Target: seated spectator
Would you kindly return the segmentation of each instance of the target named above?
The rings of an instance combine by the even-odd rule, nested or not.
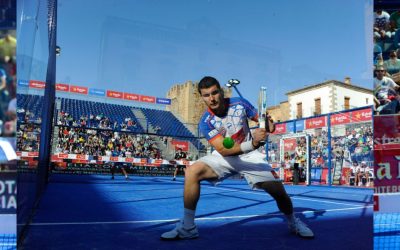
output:
[[[392,33],[388,31],[389,27],[389,23],[390,15],[385,11],[381,9],[378,9],[374,14],[374,37],[379,40],[382,40],[388,37],[389,38],[390,38]]]
[[[397,54],[398,53],[394,50],[393,49],[390,53],[390,59],[384,61],[384,68],[385,68],[387,73],[391,75],[392,75],[396,73],[400,72],[400,59],[398,59]]]
[[[374,79],[374,95],[377,99],[378,103],[377,111],[381,114],[397,114],[400,110],[400,105],[397,92],[400,87],[389,77],[385,76],[386,72],[385,68],[381,67],[377,67],[375,71],[376,76]]]

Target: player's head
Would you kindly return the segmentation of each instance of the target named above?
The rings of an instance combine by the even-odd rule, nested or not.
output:
[[[224,94],[218,81],[218,80],[213,77],[207,76],[200,80],[200,81],[198,85],[198,90],[201,96],[208,107],[215,112],[216,111],[222,111],[224,108]]]

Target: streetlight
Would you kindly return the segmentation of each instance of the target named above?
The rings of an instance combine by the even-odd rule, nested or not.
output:
[[[243,97],[237,87],[238,84],[239,86],[240,82],[238,79],[231,79],[227,82],[229,83],[226,83],[226,86],[229,88],[233,87],[237,93],[238,93],[241,98],[243,98]]]

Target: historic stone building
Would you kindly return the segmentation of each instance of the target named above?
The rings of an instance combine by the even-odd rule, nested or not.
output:
[[[193,124],[197,125],[201,116],[205,112],[206,107],[197,90],[197,83],[190,81],[188,81],[182,84],[177,84],[171,87],[167,94],[167,98],[171,99],[171,105],[166,109],[173,113],[185,123],[189,124]],[[230,89],[224,88],[225,96],[231,96],[232,90]]]

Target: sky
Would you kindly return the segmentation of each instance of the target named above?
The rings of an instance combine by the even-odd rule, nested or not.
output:
[[[196,82],[207,75],[216,77],[223,86],[231,78],[242,81],[238,87],[243,96],[256,105],[260,86],[268,87],[268,107],[287,100],[286,92],[330,80],[344,81],[344,77],[351,77],[352,84],[372,89],[372,0],[301,0],[261,1],[257,0],[58,0],[57,44],[61,47],[61,55],[57,57],[56,82],[61,83],[160,97],[165,97],[168,90],[174,85],[191,81]],[[32,65],[20,68],[18,75],[27,80],[45,80],[47,34],[45,0],[18,0],[19,28],[18,32],[19,42],[17,50],[21,57],[32,58]]]

